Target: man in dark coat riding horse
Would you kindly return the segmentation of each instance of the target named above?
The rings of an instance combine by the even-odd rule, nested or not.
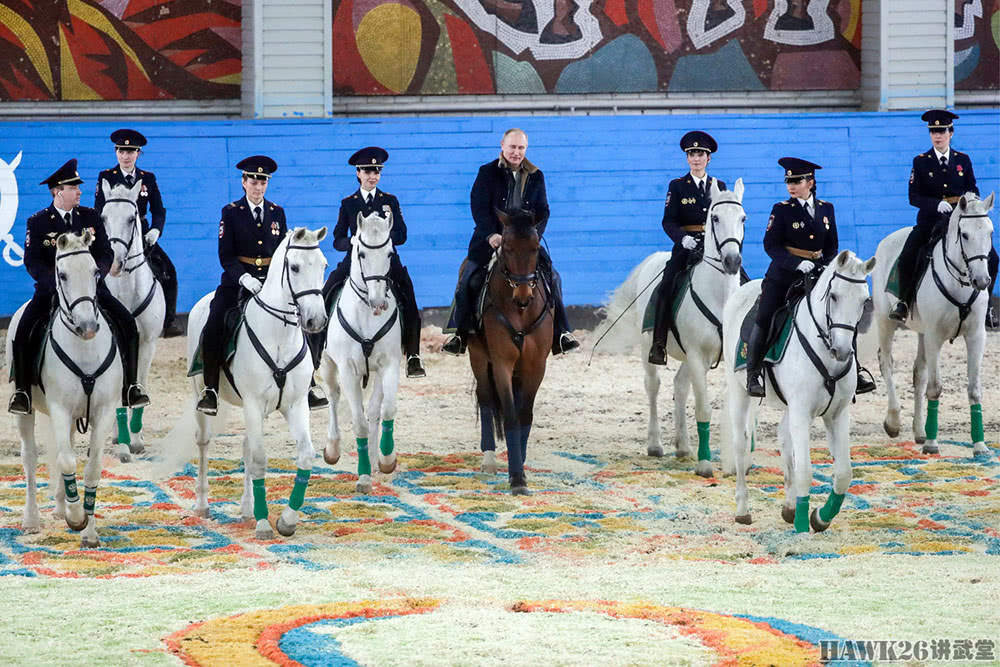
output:
[[[443,352],[458,355],[465,351],[467,334],[472,330],[472,301],[482,284],[482,270],[487,266],[494,251],[500,246],[503,226],[497,218],[496,211],[526,210],[533,212],[539,237],[543,236],[549,216],[544,177],[542,171],[525,158],[528,141],[525,133],[519,129],[509,129],[503,136],[500,156],[480,167],[470,195],[471,207],[475,228],[455,293],[455,307],[447,327],[457,332],[442,347]],[[561,281],[544,246],[539,249],[538,270],[549,277],[555,308],[555,332],[552,350],[553,354],[568,352],[580,346],[572,335],[562,298]]]
[[[351,239],[357,232],[357,217],[359,213],[366,217],[377,211],[383,218],[392,215],[390,235],[394,250],[390,260],[389,277],[402,314],[402,343],[406,357],[406,377],[424,377],[426,373],[419,351],[421,318],[412,283],[406,267],[402,265],[397,248],[407,241],[407,229],[397,197],[377,188],[388,154],[383,148],[372,146],[357,150],[348,160],[348,164],[355,167],[359,189],[341,201],[337,224],[333,234],[334,249],[347,253],[327,279],[322,289],[328,312],[332,309],[334,300],[341,287],[349,279],[352,260]],[[318,369],[326,336],[325,331],[310,335],[309,340],[314,366]]]
[[[109,136],[115,147],[118,166],[100,172],[97,183],[94,206],[99,215],[104,211],[105,199],[101,185],[102,181],[107,181],[110,187],[121,185],[131,188],[141,179],[142,189],[136,203],[140,217],[144,248],[148,255],[148,262],[164,293],[165,309],[163,337],[183,335],[183,330],[175,323],[177,292],[178,288],[176,270],[158,241],[164,230],[166,212],[154,173],[137,168],[136,162],[148,140],[140,132],[130,129],[118,129]],[[146,216],[151,213],[151,220]]]
[[[40,184],[47,185],[53,198],[52,205],[28,217],[25,243],[24,266],[35,281],[35,292],[22,313],[13,342],[15,381],[16,389],[9,402],[8,411],[15,414],[31,414],[31,385],[34,380],[34,364],[31,334],[36,325],[48,318],[57,294],[55,270],[56,240],[60,234],[69,232],[78,233],[89,227],[93,232],[94,240],[90,248],[100,274],[97,286],[97,303],[114,327],[124,366],[122,399],[123,405],[136,408],[148,405],[150,400],[140,385],[136,383],[138,362],[138,333],[133,316],[109,291],[104,280],[113,263],[113,254],[102,220],[94,209],[79,206],[81,195],[79,185],[83,182],[77,171],[77,159],[71,159]]]

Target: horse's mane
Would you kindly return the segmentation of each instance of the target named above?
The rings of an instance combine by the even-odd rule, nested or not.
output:
[[[358,232],[366,243],[370,245],[375,245],[384,241],[384,235],[390,233],[391,229],[388,219],[376,213],[364,218],[365,225],[359,228]]]
[[[531,238],[537,231],[535,226],[536,222],[533,211],[525,209],[515,209],[507,212],[509,219],[509,226],[515,238]]]

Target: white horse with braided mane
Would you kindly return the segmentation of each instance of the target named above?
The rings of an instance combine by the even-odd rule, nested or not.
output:
[[[102,216],[114,256],[112,267],[106,281],[109,290],[134,316],[139,336],[138,347],[137,382],[145,387],[160,332],[164,329],[165,303],[163,290],[154,276],[144,249],[139,211],[136,202],[142,187],[141,179],[131,188],[125,185],[110,186],[105,179],[100,184],[105,200]],[[116,412],[118,422],[116,453],[122,462],[130,461],[130,454],[138,454],[144,450],[142,429],[143,407],[134,408],[128,416],[128,408],[119,407]]]
[[[987,291],[990,279],[987,264],[993,230],[989,216],[994,200],[993,192],[983,201],[974,193],[966,193],[952,211],[946,233],[933,247],[930,263],[918,288],[906,327],[918,333],[918,348],[913,370],[914,401],[913,432],[915,441],[923,444],[923,453],[938,453],[938,406],[942,390],[939,368],[940,352],[945,341],[952,342],[959,336],[965,338],[968,375],[967,391],[971,415],[971,437],[975,454],[987,454],[991,452],[985,444],[982,408],[981,370],[986,341],[985,313],[990,295]],[[892,344],[895,331],[901,324],[887,318],[897,300],[885,290],[893,263],[899,255],[907,237],[908,228],[893,232],[879,244],[876,255],[880,264],[873,277],[873,295],[875,318],[878,324],[880,370],[886,383],[889,402],[883,428],[891,438],[900,433],[900,404],[893,378]],[[923,399],[927,400],[925,416]]]
[[[243,440],[244,489],[241,501],[241,516],[244,521],[254,519],[256,539],[271,539],[275,535],[269,522],[264,480],[268,460],[263,444],[264,419],[275,409],[282,414],[296,443],[297,474],[288,504],[276,521],[275,528],[284,537],[294,533],[315,456],[310,434],[307,396],[313,371],[304,333],[315,333],[322,330],[327,321],[321,289],[327,262],[319,244],[326,234],[326,227],[314,231],[299,227],[288,232],[272,256],[269,271],[260,291],[247,302],[230,373],[222,373],[218,395],[223,401],[243,408],[246,433]],[[200,449],[194,511],[200,516],[208,517],[207,447],[216,430],[224,410],[213,417],[196,411],[195,403],[203,388],[203,377],[197,374],[192,380],[193,399],[188,407],[197,422],[195,439]],[[196,304],[189,315],[188,362],[194,358],[214,293],[208,293]]]
[[[324,460],[331,465],[339,462],[341,434],[336,413],[341,389],[345,394],[351,409],[358,454],[358,479],[356,490],[360,493],[370,493],[372,489],[372,462],[377,460],[380,472],[388,474],[395,470],[397,460],[394,445],[394,430],[401,357],[401,315],[388,281],[393,247],[390,236],[393,221],[391,211],[384,219],[377,211],[366,217],[358,213],[356,233],[352,237],[350,278],[338,297],[327,333],[327,339],[320,370],[328,391],[330,418]],[[364,392],[370,381],[371,387],[367,411],[364,404]],[[381,435],[378,444],[370,435],[377,433],[381,421]]]
[[[863,262],[848,250],[842,250],[823,271],[794,313],[793,333],[783,356],[765,376],[766,399],[753,399],[746,393],[746,370],[734,371],[742,324],[761,291],[761,280],[754,280],[740,287],[725,306],[723,317],[728,420],[723,423],[722,471],[736,474],[736,523],[751,524],[746,478],[760,403],[765,402],[785,411],[778,430],[778,440],[784,471],[785,501],[781,512],[784,520],[794,524],[797,533],[807,533],[810,525],[818,532],[826,529],[839,510],[852,479],[850,455],[850,408],[856,391],[855,348],[857,332],[869,294],[867,277],[877,265],[875,257]],[[833,488],[825,506],[809,516],[809,496],[813,477],[810,453],[810,427],[817,415],[823,419],[829,448],[833,458]]]
[[[37,445],[35,439],[35,419],[38,412],[48,415],[55,441],[48,451],[54,464],[49,466],[50,484],[55,496],[54,518],[64,519],[72,530],[83,531],[81,546],[88,549],[99,546],[94,513],[97,487],[102,473],[101,463],[104,439],[114,421],[115,409],[119,404],[123,373],[122,361],[110,327],[98,308],[96,300],[99,272],[89,248],[95,237],[88,229],[79,234],[65,233],[56,238],[55,276],[59,307],[45,343],[45,360],[40,377],[44,392],[38,386],[32,387],[33,414],[15,416],[21,440],[21,455],[26,481],[26,495],[22,523],[24,532],[39,532],[40,519],[36,496]],[[84,478],[85,491],[81,502],[76,483],[76,455],[73,448],[74,420],[78,432],[90,434]],[[13,336],[24,309],[23,305],[11,319],[5,348],[7,360],[12,359]]]
[[[667,353],[681,363],[674,377],[674,442],[677,458],[691,456],[685,410],[689,390],[693,385],[699,445],[695,473],[709,478],[712,474],[709,437],[711,409],[707,385],[707,372],[716,365],[722,356],[722,324],[718,317],[727,301],[739,286],[746,215],[742,205],[744,186],[742,179],[738,179],[732,191],[720,191],[714,179],[711,188],[711,206],[706,216],[704,250],[701,260],[692,268],[690,289],[680,303],[675,321],[680,340],[672,331],[667,339]],[[657,252],[643,260],[613,293],[606,310],[606,318],[597,332],[610,330],[611,349],[632,347],[639,342],[639,355],[645,370],[645,384],[648,400],[647,453],[651,456],[663,456],[657,402],[660,384],[659,367],[647,361],[653,334],[642,334],[644,315],[653,292],[649,287],[660,278],[670,252]],[[634,307],[616,327],[615,322],[630,306]]]

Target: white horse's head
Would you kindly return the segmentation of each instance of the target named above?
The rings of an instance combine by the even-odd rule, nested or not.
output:
[[[874,269],[876,264],[875,256],[864,262],[849,250],[843,250],[824,270],[810,297],[818,296],[825,314],[825,321],[817,322],[826,333],[824,341],[833,357],[841,363],[853,357],[856,331],[864,313],[866,303],[870,295],[867,277]],[[819,312],[813,307],[814,317],[819,316]]]
[[[392,213],[388,210],[384,218],[377,211],[365,217],[359,212],[357,218],[357,232],[351,239],[353,247],[352,272],[360,271],[360,287],[367,292],[367,300],[372,309],[373,314],[378,315],[388,308],[387,294],[391,259],[394,252],[390,234],[393,222]]]
[[[130,259],[141,257],[143,253],[143,244],[141,236],[141,225],[137,203],[142,186],[141,178],[131,188],[122,184],[111,186],[107,181],[102,179],[100,186],[105,199],[105,204],[101,213],[113,252],[114,258],[110,272],[113,277],[118,277]]]
[[[314,231],[301,226],[289,231],[272,257],[272,263],[265,282],[265,289],[274,289],[275,280],[279,281],[284,299],[295,306],[300,327],[310,333],[317,333],[325,328],[328,318],[322,293],[327,262],[319,244],[326,234],[326,226]],[[280,270],[276,270],[276,264],[280,264]]]
[[[967,279],[976,289],[983,290],[988,288],[990,280],[987,263],[988,255],[991,247],[993,227],[989,214],[993,207],[994,192],[982,201],[973,191],[962,196],[951,215],[947,237],[949,260],[956,264],[959,271],[967,274]]]
[[[719,190],[717,180],[712,179],[711,194],[711,204],[706,222],[705,256],[710,257],[716,256],[720,261],[726,274],[733,275],[739,272],[742,261],[741,255],[744,236],[746,215],[742,205],[744,185],[741,177],[736,182],[733,191]]]
[[[99,329],[96,298],[97,286],[100,274],[89,248],[95,238],[89,228],[80,233],[63,233],[56,239],[55,279],[59,300],[59,306],[63,320],[69,329],[76,335],[85,340],[92,340]]]

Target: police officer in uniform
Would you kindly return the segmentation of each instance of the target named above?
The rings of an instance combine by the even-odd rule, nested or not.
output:
[[[183,335],[183,330],[175,323],[177,291],[178,287],[175,267],[163,249],[157,242],[163,231],[166,212],[154,173],[137,168],[136,163],[142,148],[148,142],[140,132],[130,129],[118,129],[109,136],[115,146],[118,163],[117,167],[100,172],[96,189],[94,209],[101,215],[105,202],[101,181],[107,181],[110,186],[123,185],[132,188],[137,181],[142,180],[142,189],[136,202],[141,220],[143,237],[149,263],[163,290],[165,299],[164,337]],[[151,213],[151,223],[146,213]]]
[[[251,296],[260,291],[266,278],[273,254],[286,235],[287,229],[285,213],[282,207],[264,198],[271,177],[277,169],[277,163],[268,156],[256,155],[241,160],[236,166],[242,173],[242,184],[245,196],[223,207],[219,227],[218,253],[223,272],[219,286],[210,305],[210,310],[201,338],[205,388],[196,407],[202,413],[215,415],[218,408],[218,385],[225,344],[224,335],[226,312],[239,305],[241,296]],[[317,409],[326,405],[326,399],[311,388],[308,397],[310,409]]]
[[[32,414],[30,386],[34,380],[30,335],[36,324],[47,319],[57,295],[55,279],[56,240],[61,233],[79,233],[89,227],[96,237],[90,247],[101,276],[97,285],[97,302],[115,329],[124,367],[122,402],[127,407],[142,407],[149,404],[149,398],[137,383],[138,334],[134,320],[129,311],[112,296],[103,281],[113,262],[113,254],[102,220],[94,209],[79,206],[81,194],[79,186],[83,182],[77,171],[77,159],[71,159],[40,184],[47,185],[53,198],[52,205],[28,217],[26,228],[24,266],[35,281],[35,293],[24,310],[14,338],[13,349],[16,390],[10,400],[7,411],[17,414]]]
[[[707,175],[706,168],[718,146],[713,137],[703,131],[690,131],[681,138],[680,147],[685,152],[690,169],[686,176],[672,180],[669,185],[662,222],[663,229],[674,244],[671,254],[663,272],[662,286],[658,293],[653,341],[648,358],[649,363],[657,365],[667,365],[666,343],[671,323],[672,297],[672,284],[677,274],[684,270],[691,258],[691,253],[704,238],[704,227],[709,206],[712,181],[716,181],[720,190],[726,190],[726,183]]]
[[[481,166],[470,194],[470,203],[475,226],[455,295],[455,308],[447,327],[457,331],[443,346],[443,352],[458,355],[465,351],[467,336],[471,327],[471,300],[475,298],[476,287],[469,285],[477,271],[488,264],[493,253],[501,244],[503,226],[494,211],[510,211],[521,209],[533,212],[539,237],[543,236],[549,216],[544,177],[541,170],[525,158],[528,142],[526,135],[522,130],[514,128],[506,131],[502,137],[500,157]],[[537,270],[550,276],[555,308],[553,354],[568,352],[579,347],[579,342],[572,336],[562,297],[561,278],[554,268],[546,248],[542,246],[539,251]]]
[[[954,131],[954,122],[959,116],[949,111],[936,109],[924,113],[921,119],[927,122],[932,143],[932,149],[913,158],[909,184],[909,203],[918,209],[916,222],[905,242],[898,261],[898,277],[902,297],[888,317],[905,323],[917,287],[915,273],[920,250],[928,243],[938,225],[947,226],[953,207],[966,192],[979,193],[971,161],[968,155],[950,148],[950,141]],[[998,259],[996,250],[991,247],[988,260],[988,267],[991,278],[989,294],[992,295],[997,275]],[[996,327],[996,315],[989,306],[986,315],[986,327]]]
[[[785,183],[791,198],[774,205],[767,225],[763,244],[771,262],[763,281],[759,306],[748,345],[747,358],[747,391],[750,396],[762,398],[765,394],[761,364],[773,315],[785,301],[788,289],[798,278],[833,260],[840,251],[833,204],[816,198],[815,170],[822,168],[811,162],[797,158],[785,157],[778,161],[785,171]],[[874,382],[862,374],[863,369],[859,365],[856,393],[862,394],[875,390]]]
[[[391,213],[392,221],[390,236],[395,251],[391,257],[389,273],[403,316],[402,344],[406,358],[406,377],[424,377],[426,373],[419,351],[421,318],[410,276],[399,258],[398,247],[404,244],[407,238],[407,229],[396,197],[377,188],[388,154],[382,147],[370,146],[357,151],[348,159],[348,164],[355,167],[359,189],[341,201],[338,219],[333,235],[334,248],[347,254],[327,279],[323,291],[329,311],[341,285],[349,278],[351,266],[351,239],[356,233],[358,213],[366,217],[377,211],[383,218]],[[326,333],[313,334],[311,341],[314,365],[318,368]]]

